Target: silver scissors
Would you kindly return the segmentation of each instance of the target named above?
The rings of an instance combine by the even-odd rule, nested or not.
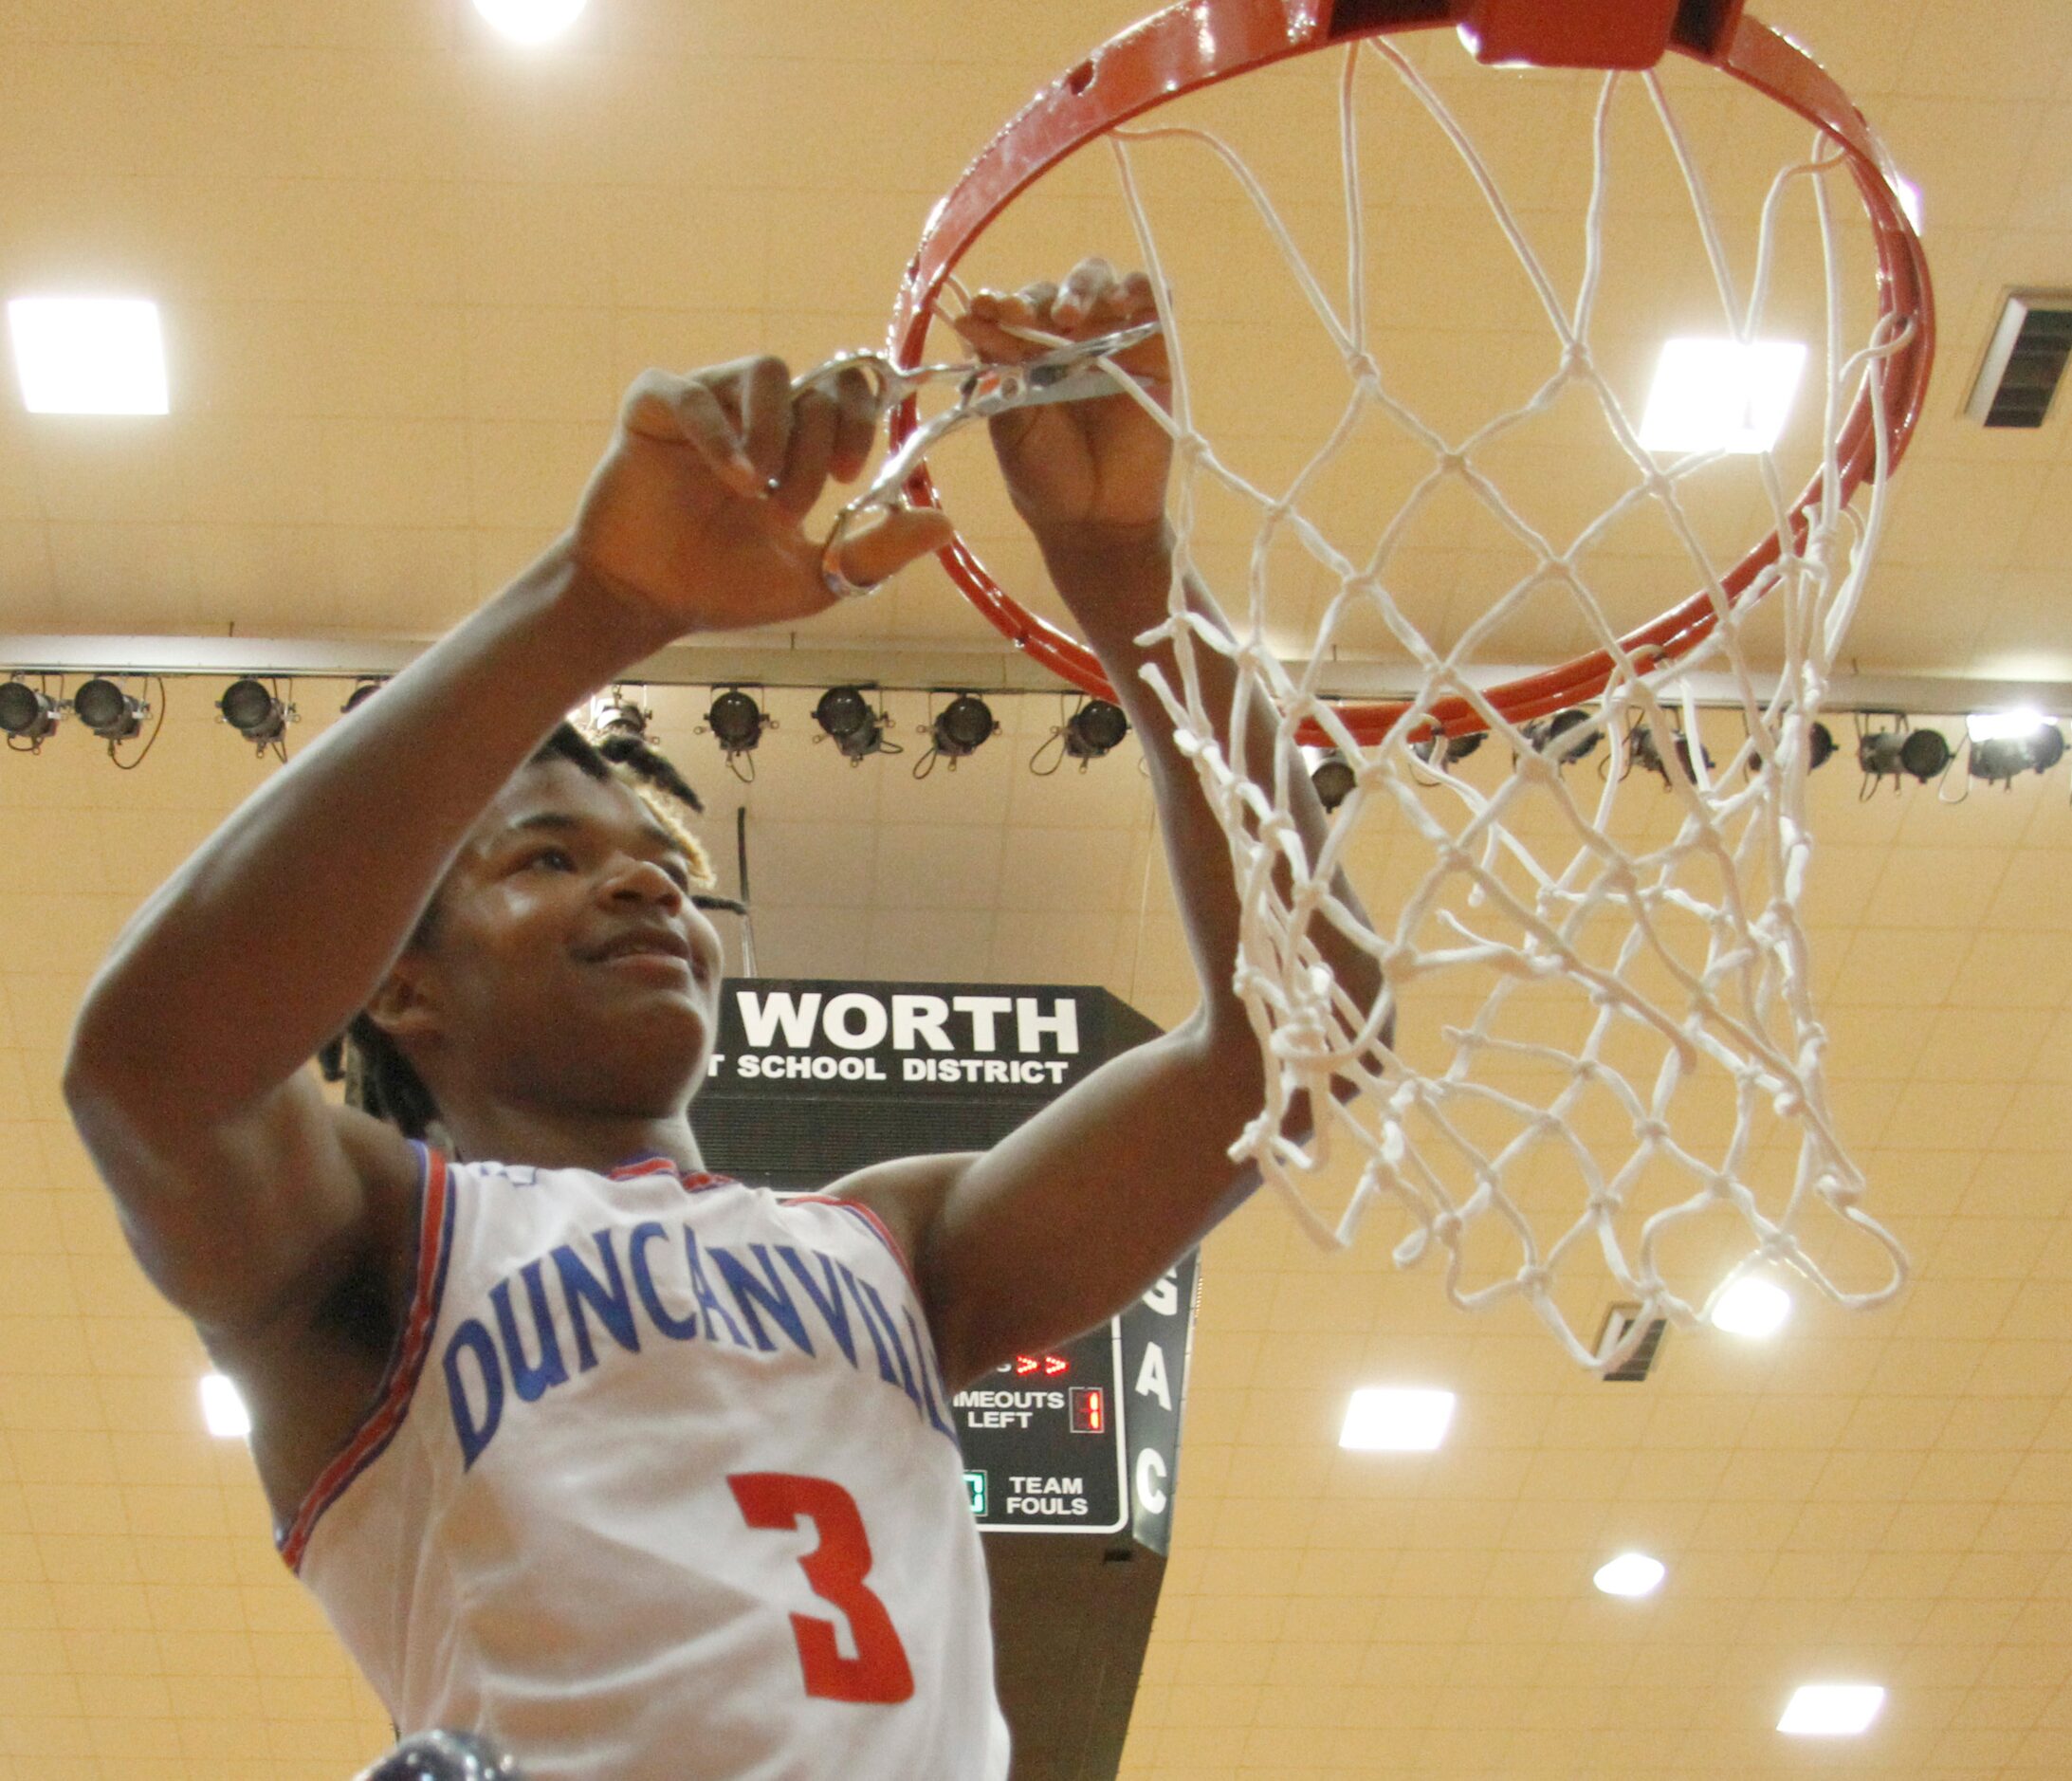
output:
[[[1160,325],[1153,320],[1100,337],[1063,345],[1020,363],[944,363],[904,368],[882,352],[860,348],[839,354],[794,380],[794,395],[833,380],[845,370],[858,369],[872,380],[878,414],[922,391],[940,384],[955,383],[956,401],[922,422],[884,462],[868,487],[838,510],[823,551],[822,571],[828,587],[838,596],[852,598],[873,591],[850,580],[840,568],[839,552],[857,516],[874,510],[893,511],[908,505],[903,490],[908,479],[939,440],[966,424],[1025,407],[1113,395],[1128,375],[1107,361],[1157,334]]]

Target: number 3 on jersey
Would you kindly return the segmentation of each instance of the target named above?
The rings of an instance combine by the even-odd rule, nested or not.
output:
[[[813,1522],[820,1538],[816,1549],[798,1561],[813,1592],[843,1613],[853,1635],[856,1656],[842,1656],[832,1621],[801,1614],[790,1615],[809,1696],[851,1702],[895,1704],[910,1698],[915,1689],[908,1660],[883,1602],[865,1584],[873,1559],[858,1508],[847,1490],[831,1480],[798,1475],[758,1473],[731,1475],[727,1480],[748,1527],[761,1530],[795,1531],[801,1516]]]

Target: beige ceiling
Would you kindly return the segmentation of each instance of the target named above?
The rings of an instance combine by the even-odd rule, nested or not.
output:
[[[1898,1308],[1854,1317],[1807,1301],[1769,1349],[1679,1334],[1643,1386],[1580,1377],[1515,1306],[1474,1322],[1446,1308],[1429,1273],[1396,1276],[1381,1232],[1346,1258],[1318,1257],[1271,1202],[1251,1205],[1209,1244],[1169,1575],[1123,1772],[1134,1781],[1336,1776],[2065,1776],[2072,1764],[2072,821],[2063,772],[1956,801],[1958,782],[1864,800],[1841,762],[1812,780],[1814,959],[1832,1026],[1837,1113],[1918,1274]],[[876,338],[926,206],[1024,95],[1129,16],[1082,0],[1036,9],[597,0],[572,46],[520,55],[492,41],[456,0],[12,0],[0,13],[0,296],[91,286],[153,294],[166,307],[175,412],[155,422],[35,420],[0,399],[0,633],[383,639],[434,634],[493,588],[561,523],[628,376],[770,346],[799,361]],[[80,991],[122,919],[269,770],[213,719],[214,680],[172,679],[154,753],[125,775],[72,726],[41,753],[0,762],[0,1777],[341,1777],[386,1743],[387,1723],[274,1557],[246,1457],[197,1426],[198,1345],[138,1276],[57,1101],[57,1065]],[[1938,373],[1852,650],[1863,671],[2071,682],[2072,456],[2063,410],[2042,432],[1984,434],[1959,413],[2005,286],[2072,285],[2072,9],[2055,3],[1794,0],[1784,26],[1835,68],[1922,190],[1943,321]],[[723,853],[736,804],[747,807],[762,971],[1104,983],[1160,1021],[1185,1014],[1190,982],[1133,755],[1044,780],[1025,767],[1060,715],[1048,694],[1002,700],[1008,733],[952,774],[880,760],[852,769],[813,741],[808,694],[782,690],[753,789],[725,777],[691,689],[655,688],[656,728],[712,804]],[[931,564],[821,631],[894,686],[919,649],[984,652],[991,638]],[[1542,343],[1490,281],[1479,298],[1398,328],[1404,373],[1440,409],[1460,394],[1433,353],[1449,344],[1499,396]],[[1346,1392],[1361,1383],[1440,1384],[1462,1394],[1450,1443],[1430,1460],[1340,1454],[1332,1441]],[[1771,1731],[1790,1687],[1824,1678],[1882,1681],[1891,1697],[1867,1740],[1818,1751]],[[1119,240],[1114,201],[1073,171],[1001,263]],[[1433,264],[1470,263],[1442,172],[1418,159],[1414,192],[1367,193],[1377,230],[1416,229]],[[1237,249],[1194,272],[1206,356],[1247,369],[1255,284]],[[1573,267],[1552,229],[1577,167],[1533,131],[1504,142],[1551,264]],[[1274,462],[1313,386],[1267,378],[1264,396],[1231,384],[1234,448]],[[1475,608],[1474,540],[1438,536],[1406,571],[1444,631]],[[1631,1545],[1669,1564],[1660,1596],[1615,1604],[1589,1588],[1594,1565]],[[1018,566],[976,455],[945,464],[953,508]],[[1592,486],[1560,434],[1523,473],[1529,501]],[[343,683],[303,678],[296,747],[337,712]],[[1363,887],[1379,907],[1408,889],[1403,858],[1368,848]],[[1176,256],[1199,248],[1211,190],[1181,189]],[[1753,189],[1731,153],[1708,167],[1730,216]],[[1691,86],[1700,122],[1756,130],[1760,120]],[[1299,174],[1310,139],[1274,129],[1256,152]],[[1290,225],[1326,244],[1329,208],[1297,190]],[[1615,256],[1666,305],[1659,255]],[[926,697],[890,694],[910,748]]]

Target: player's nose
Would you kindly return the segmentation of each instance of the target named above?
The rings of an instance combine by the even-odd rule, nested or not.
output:
[[[686,892],[663,867],[650,859],[626,858],[599,881],[599,900],[620,906],[629,903],[652,904],[674,912],[687,903]]]

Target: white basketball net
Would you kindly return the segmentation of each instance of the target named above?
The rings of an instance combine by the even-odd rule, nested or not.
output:
[[[1693,1323],[1737,1275],[1765,1263],[1788,1267],[1845,1306],[1881,1302],[1903,1283],[1904,1252],[1857,1203],[1863,1184],[1830,1113],[1800,907],[1810,848],[1804,806],[1810,728],[1878,538],[1884,490],[1882,379],[1897,332],[1887,323],[1852,350],[1839,340],[1843,304],[1824,174],[1840,161],[1830,143],[1778,175],[1764,209],[1752,294],[1741,300],[1674,113],[1656,76],[1642,78],[1690,191],[1728,328],[1742,341],[1757,338],[1779,199],[1797,184],[1814,192],[1825,266],[1826,340],[1809,366],[1825,406],[1826,475],[1801,549],[1789,548],[1789,489],[1766,455],[1760,470],[1785,552],[1733,606],[1679,493],[1700,459],[1657,463],[1590,355],[1614,76],[1600,97],[1583,278],[1565,303],[1479,156],[1439,95],[1392,44],[1377,39],[1348,52],[1340,95],[1350,249],[1344,297],[1334,301],[1241,159],[1202,131],[1153,127],[1114,132],[1111,142],[1173,358],[1179,567],[1192,571],[1195,512],[1206,489],[1254,504],[1261,525],[1234,639],[1188,612],[1178,577],[1165,635],[1178,651],[1178,685],[1149,672],[1227,834],[1245,911],[1235,980],[1268,1061],[1267,1104],[1233,1153],[1256,1164],[1312,1238],[1343,1246],[1383,1202],[1408,1216],[1397,1262],[1438,1257],[1453,1302],[1474,1310],[1522,1295],[1578,1362],[1599,1368],[1623,1360],[1655,1316]],[[1554,340],[1554,369],[1531,400],[1461,437],[1444,438],[1393,395],[1366,338],[1352,83],[1363,54],[1384,61],[1453,141],[1537,293]],[[1273,235],[1352,382],[1338,426],[1288,487],[1256,487],[1195,431],[1180,327],[1133,170],[1138,142],[1186,138],[1220,159]],[[1477,646],[1521,600],[1558,582],[1619,668],[1582,738],[1604,740],[1589,766],[1552,760],[1484,699],[1469,668]],[[1582,560],[1602,530],[1638,504],[1655,504],[1691,553],[1695,587],[1711,589],[1718,627],[1680,666],[1655,676],[1625,654]],[[1469,489],[1536,562],[1447,649],[1435,648],[1391,591],[1391,549],[1420,508],[1449,482]],[[1595,524],[1565,543],[1539,535],[1479,467],[1486,446],[1575,387],[1594,396],[1631,486]],[[1304,507],[1311,485],[1361,422],[1380,415],[1425,447],[1432,466],[1401,507],[1357,544],[1328,535]],[[1380,616],[1417,668],[1411,712],[1379,745],[1359,744],[1320,692],[1339,630],[1356,614]],[[1305,666],[1291,673],[1268,643],[1272,546],[1292,539],[1336,581]],[[1381,822],[1432,862],[1407,899],[1363,921],[1335,886],[1362,827]],[[1288,814],[1297,727],[1313,721],[1330,735],[1357,780],[1313,855]],[[1414,751],[1422,712],[1454,695],[1470,700],[1489,727],[1484,760],[1509,745],[1518,763],[1493,787]],[[1271,770],[1220,744],[1232,714],[1204,707],[1203,651],[1234,662],[1241,699],[1262,696],[1276,716],[1280,746]],[[1868,385],[1881,456],[1859,513],[1836,502],[1835,434],[1856,393]],[[1845,1291],[1804,1227],[1822,1204],[1875,1242],[1880,1278],[1871,1291]],[[1326,927],[1371,955],[1390,986],[1376,1005],[1359,1005],[1332,979],[1313,937]],[[1741,647],[1749,612],[1782,606],[1783,661],[1763,693]],[[1740,709],[1731,742],[1678,678],[1698,667],[1724,673]],[[1635,724],[1659,740],[1651,772],[1632,774]],[[1299,1096],[1319,1112],[1308,1138],[1283,1136]],[[1608,1294],[1641,1313],[1587,1332]],[[1677,819],[1621,817],[1642,794]]]

